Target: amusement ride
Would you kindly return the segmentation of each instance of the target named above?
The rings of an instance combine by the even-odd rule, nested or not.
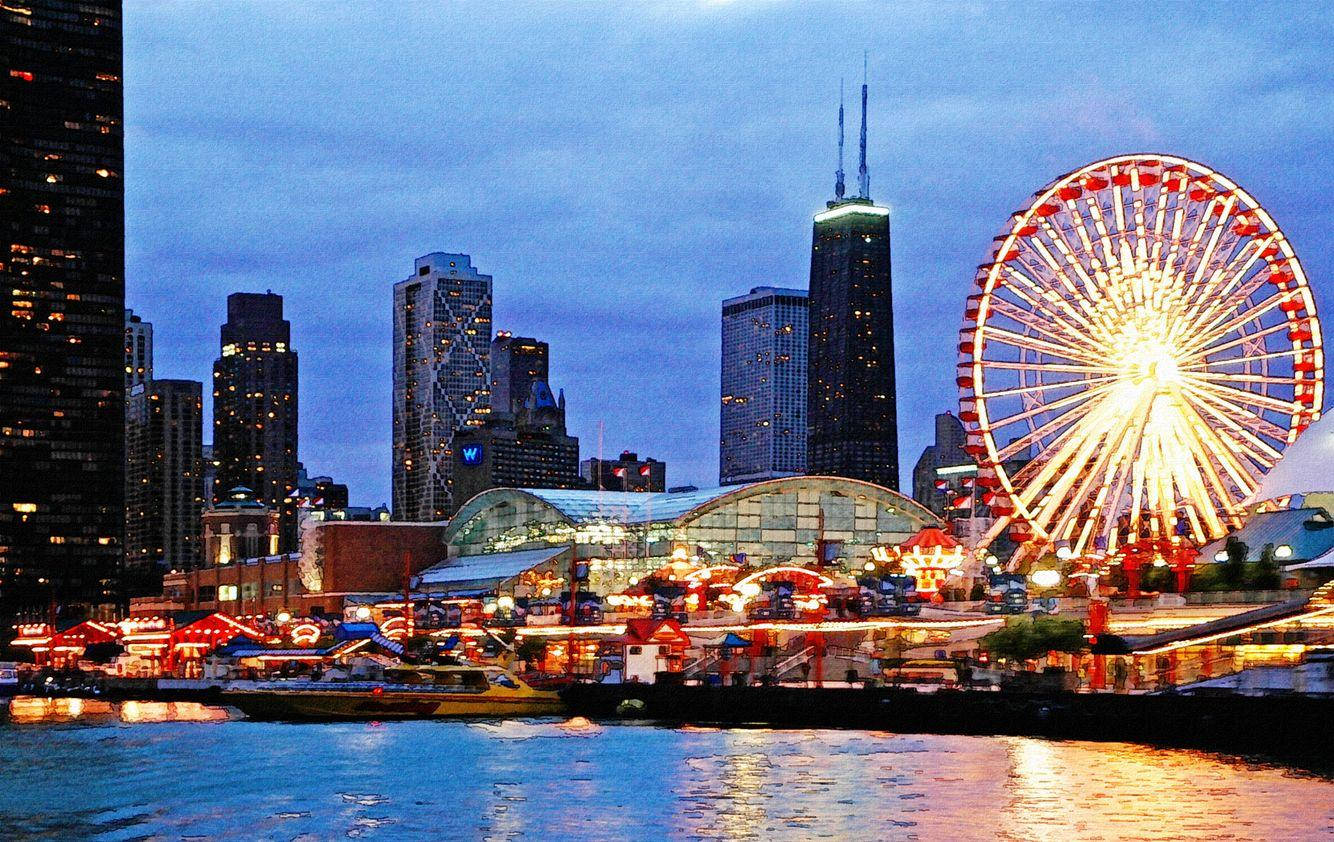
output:
[[[1198,546],[1240,525],[1244,506],[1289,444],[1318,417],[1323,397],[1323,347],[1313,295],[1294,249],[1268,212],[1232,180],[1201,164],[1171,155],[1131,154],[1097,161],[1052,181],[1010,218],[976,275],[977,290],[967,300],[956,375],[967,450],[978,462],[977,492],[996,520],[981,543],[989,544],[1006,531],[1020,544],[1011,566],[1053,551],[1064,558],[1156,556]]]

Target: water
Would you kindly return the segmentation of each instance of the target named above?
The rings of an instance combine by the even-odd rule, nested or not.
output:
[[[438,839],[788,839],[1059,840],[1209,839],[1298,840],[1334,836],[1334,781],[1198,752],[1159,750],[1132,745],[868,732],[678,729],[572,722],[278,724],[237,720],[218,709],[187,705],[81,703],[77,706],[17,702],[13,724],[0,726],[0,839]]]

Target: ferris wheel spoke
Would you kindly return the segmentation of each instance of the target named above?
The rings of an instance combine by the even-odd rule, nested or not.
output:
[[[1128,415],[1134,419],[1134,424],[1111,428],[1107,439],[1098,450],[1092,463],[1086,471],[1083,481],[1070,497],[1070,504],[1052,527],[1053,534],[1064,535],[1067,540],[1071,538],[1083,506],[1081,502],[1096,492],[1092,505],[1095,510],[1103,511],[1104,499],[1115,475],[1124,468],[1123,459],[1132,443],[1131,430],[1141,430],[1148,414],[1141,405]],[[1088,538],[1097,528],[1096,518],[1089,518],[1073,548],[1078,552],[1085,551]]]
[[[1054,383],[1039,383],[1004,389],[992,392],[977,391],[977,398],[991,399],[1013,395],[1035,394],[1065,388],[1096,385],[1113,382],[1118,378],[1110,377],[1079,379]]]
[[[1289,324],[1285,321],[1263,328],[1251,334],[1242,333],[1235,339],[1219,344],[1209,344],[1182,356],[1183,363],[1193,363],[1180,366],[1185,369],[1195,368],[1194,363],[1209,356],[1289,329]],[[1264,357],[1237,357],[1225,358],[1229,360],[1272,358],[1300,353],[1299,349],[1288,348],[1284,350],[1274,352]],[[1216,340],[1225,340],[1230,333],[1214,334],[1212,338]]]
[[[1075,328],[1067,324],[1046,321],[1035,315],[1034,311],[1027,311],[1004,299],[992,298],[991,305],[996,312],[1063,347],[1080,348],[1096,358],[1105,357],[1107,350],[1094,343]]]
[[[1282,350],[1245,356],[1232,356],[1204,361],[1200,355],[1195,355],[1193,364],[1180,366],[1182,371],[1188,373],[1224,366],[1299,357],[1309,353],[1310,349],[1302,348],[1287,348]],[[1219,346],[1222,351],[1254,341],[1275,331],[1274,330],[1243,336],[1239,339],[1224,346]],[[1278,324],[1275,329],[1287,329],[1287,324]],[[1217,353],[1217,350],[1210,350],[1210,354]],[[1290,377],[1287,382],[1293,382]]]
[[[1178,334],[1185,333],[1188,325],[1213,324],[1219,320],[1227,318],[1228,314],[1236,311],[1239,302],[1249,301],[1253,294],[1265,287],[1265,279],[1258,275],[1234,287],[1219,289],[1213,294],[1210,302],[1197,311],[1193,311],[1182,319]],[[1198,340],[1194,344],[1198,344]]]
[[[1242,373],[1210,372],[1197,372],[1190,373],[1191,378],[1212,383],[1227,383],[1232,382],[1255,383],[1273,385],[1293,385],[1296,381],[1291,377]]]
[[[1082,348],[1062,345],[1032,336],[1026,336],[998,327],[986,326],[984,339],[988,342],[992,341],[1018,349],[1038,351],[1049,356],[1077,362],[1095,364],[1105,360],[1105,356],[1094,355]]]
[[[1183,383],[1183,388],[1199,393],[1205,391],[1204,386],[1217,397],[1228,400],[1237,405],[1245,406],[1249,405],[1283,414],[1291,414],[1294,410],[1293,402],[1281,400],[1270,396],[1241,389],[1222,383],[1196,384],[1187,383]]]
[[[1031,245],[1038,252],[1049,269],[1071,295],[1090,304],[1096,303],[1087,292],[1093,285],[1083,266],[1074,257],[1069,244],[1061,231],[1048,220],[1043,221],[1043,230],[1063,260],[1058,261],[1047,246],[1035,237],[1030,238]],[[1077,284],[1070,279],[1066,266],[1073,272],[1081,283]]]
[[[1020,454],[1030,450],[1033,445],[1048,437],[1056,434],[1069,425],[1077,422],[1088,413],[1093,405],[1089,403],[1084,403],[1065,412],[1032,429],[1027,433],[1012,440],[996,452],[996,461],[1004,462]],[[1050,407],[1044,406],[1041,411],[1047,411]],[[999,429],[999,425],[992,429]]]
[[[1066,470],[1060,473],[1052,472],[1052,486],[1045,491],[1042,504],[1035,516],[1038,521],[1047,524],[1057,523],[1057,512],[1064,508],[1068,512],[1078,506],[1079,492],[1072,494],[1078,482],[1081,489],[1087,487],[1096,476],[1090,461],[1112,449],[1106,446],[1109,435],[1114,435],[1117,428],[1106,423],[1112,415],[1119,415],[1126,408],[1110,406],[1108,402],[1100,407],[1102,418],[1090,417],[1092,423],[1077,425],[1080,434],[1070,436],[1066,449],[1068,454]],[[1136,416],[1143,410],[1138,406],[1135,411]]]
[[[1200,439],[1200,454],[1206,457],[1205,462],[1217,462],[1245,496],[1253,492],[1256,484],[1253,473],[1236,457],[1237,447],[1229,447],[1227,442],[1187,404],[1193,430]]]
[[[1010,282],[1003,287],[997,287],[996,293],[1003,289],[1019,298],[1036,311],[1047,312],[1053,324],[1059,324],[1066,330],[1075,334],[1088,329],[1087,318],[1070,304],[1055,285],[1040,283],[1037,279],[1006,263],[1006,278]],[[1071,324],[1072,320],[1079,324]]]
[[[1054,400],[1041,402],[1017,413],[994,420],[990,423],[990,430],[1002,429],[1006,426],[1021,422],[1040,414],[1076,405],[1106,392],[1113,385],[1109,383],[1100,385],[1069,395]]]
[[[1195,409],[1195,413],[1202,423],[1208,423],[1202,416],[1206,414],[1217,420],[1218,425],[1230,431],[1238,447],[1244,451],[1250,459],[1262,465],[1267,469],[1276,464],[1281,455],[1278,450],[1224,412],[1205,402],[1200,402]]]
[[[1039,373],[1049,372],[1056,373],[1093,374],[1102,375],[1108,373],[1108,368],[1104,366],[1016,361],[991,360],[986,363],[991,368],[1006,370],[1032,371]]]
[[[1216,322],[1198,326],[1196,336],[1226,336],[1249,322],[1256,321],[1262,316],[1272,311],[1291,298],[1290,293],[1280,293],[1263,300],[1241,314],[1220,325]],[[1197,340],[1188,350],[1194,350],[1198,347],[1201,340]],[[1221,318],[1227,317],[1225,312]]]
[[[1194,503],[1187,507],[1188,518],[1192,520],[1192,532],[1198,540],[1203,539],[1207,533],[1202,527],[1207,525],[1208,533],[1218,534],[1226,529],[1219,515],[1219,506],[1231,497],[1229,489],[1212,465],[1209,455],[1201,450],[1199,439],[1187,436],[1186,443],[1193,458],[1182,461],[1184,484],[1191,486],[1185,496]],[[1199,523],[1202,517],[1204,524]]]
[[[1195,397],[1198,403],[1206,404],[1218,412],[1222,413],[1254,434],[1275,441],[1282,442],[1286,440],[1287,431],[1258,414],[1247,411],[1239,401],[1227,399],[1211,390],[1200,389],[1185,383],[1184,389]],[[1283,404],[1288,408],[1281,410],[1273,410],[1285,414],[1291,414],[1291,405]]]

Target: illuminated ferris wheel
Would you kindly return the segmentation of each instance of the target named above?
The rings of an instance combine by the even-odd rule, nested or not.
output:
[[[1055,545],[1077,554],[1110,552],[1138,542],[1176,537],[1203,543],[1237,525],[1242,504],[1296,436],[1319,415],[1323,389],[1323,346],[1313,298],[1296,254],[1269,214],[1235,183],[1201,164],[1171,156],[1127,155],[1096,162],[1052,182],[1012,217],[975,277],[980,291],[968,297],[959,346],[960,417],[968,429],[966,448],[980,463],[977,485],[996,520],[987,542],[1007,528],[1033,552]]]

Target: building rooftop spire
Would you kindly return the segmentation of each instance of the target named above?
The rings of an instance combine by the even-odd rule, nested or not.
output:
[[[836,173],[835,195],[837,200],[843,200],[845,192],[845,183],[843,166],[844,160],[844,102],[843,81],[840,77],[840,94],[838,116],[838,167]]]
[[[869,199],[869,178],[866,155],[867,145],[867,101],[868,97],[867,74],[867,54],[864,50],[864,79],[861,91],[861,120],[860,143],[859,182],[859,198]]]

